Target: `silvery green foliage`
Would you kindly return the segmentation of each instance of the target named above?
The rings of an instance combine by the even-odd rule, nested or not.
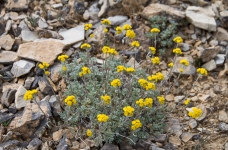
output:
[[[73,60],[71,63],[67,64],[67,72],[62,72],[64,77],[67,82],[67,89],[64,96],[73,95],[77,98],[77,104],[70,107],[66,106],[65,110],[61,115],[62,119],[71,126],[83,126],[84,131],[77,133],[81,136],[86,136],[86,129],[91,129],[93,133],[92,139],[94,140],[97,145],[101,145],[104,141],[109,143],[115,141],[119,143],[124,136],[130,138],[135,143],[139,138],[144,139],[159,133],[163,130],[165,118],[165,107],[160,105],[155,98],[159,95],[159,91],[147,91],[141,87],[138,82],[138,79],[142,78],[146,79],[148,75],[143,69],[139,69],[134,73],[117,73],[116,67],[123,64],[120,60],[116,59],[112,56],[106,59],[106,64],[100,65],[96,63],[96,58],[89,58],[86,53],[79,53],[79,56],[82,62],[78,63],[78,60]],[[154,102],[152,108],[145,107],[141,108],[136,104],[136,101],[141,98],[146,98],[148,97],[153,98]],[[124,117],[123,107],[131,105],[135,109],[133,117]],[[139,119],[144,126],[134,131],[131,130],[131,122],[135,119]],[[78,74],[83,66],[90,67],[91,73],[79,78]],[[97,114],[105,114],[109,116],[108,122],[103,123],[97,121]],[[120,79],[123,86],[114,88],[110,84],[112,80],[118,78]],[[101,98],[101,96],[106,94],[111,96],[111,104],[105,104]]]

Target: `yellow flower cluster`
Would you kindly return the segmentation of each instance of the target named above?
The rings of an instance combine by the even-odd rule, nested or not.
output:
[[[159,33],[161,31],[157,28],[153,28],[149,31],[152,33]]]
[[[173,67],[174,65],[174,63],[172,62],[168,64],[168,67]]]
[[[148,76],[148,80],[157,82],[160,81],[164,80],[164,75],[160,72],[159,72],[154,75]]]
[[[160,60],[159,57],[153,57],[152,59],[151,57],[152,64],[157,65],[155,64],[160,64]]]
[[[182,69],[181,67],[179,70],[180,73],[183,73],[184,71],[183,67]]]
[[[25,94],[24,95],[24,100],[29,100],[33,99],[33,95],[37,94],[38,91],[35,89],[33,90],[27,90]]]
[[[90,34],[89,38],[90,36],[90,38],[94,38],[94,34]]]
[[[121,86],[121,82],[120,79],[115,79],[111,82],[111,86],[115,87],[120,86]]]
[[[98,114],[97,116],[97,120],[100,122],[107,122],[109,118],[106,114]]]
[[[106,25],[111,25],[111,21],[107,19],[103,19],[101,22],[101,24]]]
[[[139,47],[140,45],[141,44],[137,41],[134,41],[131,43],[132,47]]]
[[[113,48],[108,47],[110,46],[105,46],[102,48],[102,52],[105,54],[117,55],[119,53]]]
[[[130,106],[127,106],[123,108],[124,114],[124,116],[128,117],[129,115],[129,117],[133,116],[134,111],[135,109],[134,108]]]
[[[46,62],[43,62],[38,65],[40,69],[42,69],[47,76],[48,74],[49,76],[50,72],[46,70],[50,65]]]
[[[147,106],[151,108],[153,103],[153,99],[151,98],[146,98],[144,101],[141,97],[140,99],[136,101],[136,104],[140,107],[142,107]]]
[[[91,24],[85,24],[84,27],[85,32],[86,31],[92,28],[93,25]]]
[[[172,40],[177,43],[182,43],[183,41],[183,39],[179,36],[176,37]]]
[[[135,69],[131,67],[125,69],[126,71],[126,72],[130,73],[134,73],[135,71]]]
[[[194,107],[193,106],[192,111],[189,112],[188,115],[193,118],[197,118],[201,116],[202,112],[202,110],[200,108]]]
[[[132,26],[128,24],[124,24],[126,25],[122,25],[124,26],[122,27],[124,30],[128,30],[132,29]]]
[[[106,27],[104,30],[105,34],[106,33],[109,31]]]
[[[117,34],[121,34],[123,29],[119,26],[116,27],[116,32]]]
[[[119,73],[123,71],[125,71],[126,68],[124,66],[120,65],[118,66],[117,67],[117,72]]]
[[[58,56],[58,60],[62,61],[60,62],[65,62],[66,58],[67,60],[69,56],[64,54],[65,55],[62,55]]]
[[[67,104],[65,105],[72,106],[74,103],[75,105],[77,101],[76,100],[75,96],[71,95],[70,96],[66,96],[68,97],[63,101]]]
[[[82,49],[87,49],[91,48],[91,45],[87,43],[83,43],[80,47]]]
[[[156,53],[156,48],[154,47],[149,47],[149,49],[153,55],[154,54]]]
[[[92,132],[90,129],[88,129],[86,135],[89,137],[91,137],[93,133]]]
[[[63,66],[62,69],[62,71],[66,71],[67,70],[66,66]]]
[[[165,103],[165,99],[164,96],[157,96],[157,98],[160,104],[164,104]]]
[[[184,59],[180,60],[180,63],[185,66],[189,66],[189,64],[188,60]]]
[[[185,105],[188,105],[190,103],[190,99],[186,99],[184,102]]]
[[[79,72],[79,76],[82,77],[84,75],[92,73],[91,72],[89,68],[84,66],[83,68],[82,66],[82,70],[83,71]]]
[[[155,90],[156,88],[155,84],[151,82],[146,81],[148,80],[143,79],[139,79],[138,82],[140,85],[141,86],[147,90]]]
[[[182,52],[180,48],[175,48],[174,50],[173,48],[173,53],[178,54],[178,55],[182,54]]]
[[[111,97],[107,95],[103,95],[105,96],[101,96],[101,98],[106,104],[110,104]]]
[[[132,30],[127,30],[126,33],[126,37],[128,37],[132,39],[136,37],[136,35],[134,31]]]
[[[139,119],[136,119],[132,121],[132,123],[131,130],[135,130],[142,127],[142,124]]]
[[[199,74],[207,76],[208,74],[207,70],[204,68],[198,68],[197,71]]]

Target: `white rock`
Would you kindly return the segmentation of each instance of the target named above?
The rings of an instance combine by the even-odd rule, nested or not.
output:
[[[43,29],[48,27],[48,24],[47,24],[45,19],[44,18],[40,18],[38,22],[38,26],[41,28],[43,28]]]
[[[117,16],[110,17],[106,18],[111,21],[111,24],[115,26],[118,25],[119,25],[123,23],[128,20],[128,17],[126,16],[117,15]]]
[[[189,122],[190,129],[191,127],[192,129],[196,127],[197,125],[197,121],[195,119],[191,119]]]
[[[182,43],[182,49],[181,47],[182,51],[186,52],[186,51],[190,50],[190,45],[186,43]]]
[[[34,32],[27,30],[23,30],[21,31],[22,39],[24,42],[31,42],[37,40],[35,39],[39,39],[39,37],[37,33],[35,32]]]
[[[211,95],[204,94],[200,94],[200,92],[197,96],[199,100],[203,101],[203,102],[207,100],[210,96]]]
[[[176,103],[177,101],[177,103],[181,101],[181,99],[182,101],[185,96],[175,96],[174,99]]]
[[[1,51],[0,49],[0,63],[5,64],[10,64],[17,60],[18,58],[17,53],[12,51]]]
[[[217,54],[214,59],[217,66],[222,66],[225,60],[226,55],[224,54]]]
[[[109,5],[108,0],[100,0],[99,3],[99,4],[103,4],[98,14],[98,17],[101,17],[106,11],[109,7]]]
[[[214,60],[210,60],[210,61],[206,63],[203,65],[201,66],[204,68],[209,71],[213,71],[212,70],[216,69],[216,64]]]
[[[211,31],[216,31],[216,26],[217,28],[216,22],[214,18],[215,15],[213,11],[211,6],[205,7],[204,8],[200,7],[193,6],[189,6],[186,11],[186,18],[194,25],[199,28]]]
[[[31,61],[25,60],[20,60],[16,62],[13,64],[12,70],[11,68],[11,72],[15,77],[19,77],[26,74],[30,72],[30,71],[35,65],[35,63]]]
[[[64,43],[66,45],[71,45],[77,42],[79,42],[83,40],[84,40],[85,33],[84,30],[84,25],[80,25],[74,28],[68,29],[70,30],[63,31],[59,33],[64,39],[60,41],[62,41],[62,43]]]
[[[98,18],[99,8],[97,7],[98,3],[96,2],[93,4],[92,4],[88,10],[89,12],[90,19],[94,20],[98,20]]]
[[[193,134],[188,132],[184,132],[181,136],[181,140],[185,142],[187,142],[191,140],[193,135]]]
[[[20,86],[17,91],[15,95],[15,105],[17,109],[20,109],[26,106],[27,103],[30,103],[30,101],[28,101],[24,100],[24,94],[26,93],[26,89],[22,86]]]
[[[9,16],[12,20],[17,20],[18,18],[18,13],[16,12],[11,12],[10,11]]]
[[[53,9],[54,7],[55,9],[63,7],[63,4],[61,3],[57,3],[59,4],[55,4],[51,5]]]
[[[4,48],[6,50],[11,50],[12,47],[14,43],[15,39],[14,39],[9,35],[2,35],[4,36],[0,36],[0,47]]]
[[[85,20],[89,20],[90,16],[90,14],[88,10],[85,10],[84,14],[83,15],[83,19]]]
[[[220,121],[228,123],[228,116],[226,112],[222,110],[223,111],[219,111],[219,119],[218,117],[219,121]]]
[[[213,34],[217,39],[217,40],[222,41],[228,41],[228,32],[224,29],[220,27],[218,27],[216,32]]]

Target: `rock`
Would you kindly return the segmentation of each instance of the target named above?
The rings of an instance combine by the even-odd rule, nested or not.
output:
[[[211,95],[203,94],[199,93],[197,96],[199,100],[203,101],[204,103],[210,96]]]
[[[21,32],[23,42],[32,42],[36,40],[37,39],[39,39],[39,37],[37,33],[35,32],[30,31],[28,30],[24,30],[24,28]]]
[[[170,118],[167,123],[167,128],[168,126],[167,131],[168,131],[175,134],[176,135],[180,136],[182,133],[182,127],[179,125],[181,125],[178,119],[174,118]]]
[[[56,149],[57,150],[68,150],[68,146],[66,142],[66,138],[64,136],[60,141]]]
[[[40,80],[38,82],[39,87],[41,92],[48,95],[53,95],[53,93],[51,87],[46,78],[47,77],[44,77],[40,78]]]
[[[156,145],[152,145],[152,147],[151,145],[149,149],[152,150],[165,150],[165,149],[157,147]]]
[[[210,31],[216,31],[217,24],[214,18],[215,15],[213,11],[211,6],[205,7],[204,8],[200,7],[192,6],[188,6],[188,8],[186,10],[186,18],[196,27]]]
[[[9,17],[13,20],[17,20],[18,18],[18,13],[14,12],[10,12],[9,15]]]
[[[112,25],[116,26],[121,24],[128,20],[128,17],[126,16],[117,15],[117,16],[110,17],[106,18],[111,21],[111,25]]]
[[[95,37],[91,39],[94,40],[96,43],[97,41],[99,45],[102,45],[104,41],[105,35],[106,34],[102,31],[106,28],[104,26],[100,25],[93,31],[94,36]]]
[[[7,89],[7,90],[3,92],[3,94],[1,98],[1,104],[6,105],[4,106],[9,107],[13,101],[14,101],[15,97],[16,90],[12,89],[8,88],[10,89]]]
[[[226,55],[224,54],[217,54],[214,59],[216,64],[216,66],[222,66],[225,60]]]
[[[48,24],[47,24],[45,19],[44,18],[40,18],[38,22],[38,23],[39,28],[46,29],[44,28],[48,28]]]
[[[191,119],[189,122],[190,129],[191,127],[192,129],[196,127],[197,127],[197,121],[195,119]]]
[[[25,81],[24,86],[26,89],[30,89],[30,88],[32,84],[35,79],[35,77],[27,77]]]
[[[180,11],[176,9],[174,9],[174,8],[167,5],[160,4],[156,3],[156,4],[153,3],[143,9],[143,11],[139,14],[143,17],[147,19],[153,17],[153,16],[157,16],[162,13],[165,13],[173,17],[180,19],[185,17],[185,12]]]
[[[99,3],[101,5],[102,5],[100,10],[98,14],[98,17],[101,17],[106,11],[109,7],[109,3],[108,0],[100,0]]]
[[[207,2],[209,1],[203,0],[179,0],[182,1],[186,2],[186,1],[191,3],[196,6],[205,6],[211,3]]]
[[[11,72],[15,77],[19,77],[26,74],[30,72],[30,71],[35,65],[35,63],[31,61],[25,60],[20,60],[16,62],[13,64],[12,70],[11,68]]]
[[[129,144],[129,141],[125,140],[124,140],[119,144],[120,150],[132,150],[133,149],[132,145]]]
[[[54,141],[59,142],[63,135],[64,135],[64,131],[65,130],[61,129],[59,130],[55,132],[54,132],[52,136]]]
[[[11,113],[2,113],[1,111],[0,116],[0,123],[6,122],[6,121],[10,120],[15,117],[15,115]]]
[[[0,25],[0,37],[5,31],[5,27],[1,22]]]
[[[134,57],[133,57],[127,62],[127,66],[128,64],[129,66],[134,68],[135,67],[137,69],[141,67],[141,65],[136,61]]]
[[[108,143],[103,144],[105,145],[99,150],[119,150],[118,146]]]
[[[221,122],[218,126],[219,130],[224,131],[228,131],[228,124],[227,124],[223,122]]]
[[[172,72],[175,73],[179,73],[180,68],[182,68],[182,64],[180,64],[180,60],[185,59],[189,62],[189,66],[188,66],[184,68],[184,72],[181,74],[186,75],[194,75],[196,71],[196,69],[193,65],[193,58],[190,56],[186,57],[177,57],[176,60],[174,67]]]
[[[0,36],[0,47],[4,48],[6,50],[11,50],[12,47],[14,43],[15,39],[13,39],[10,35],[6,34],[8,35]]]
[[[6,91],[8,89],[13,89],[18,90],[18,89],[21,85],[20,84],[10,83],[4,83],[3,85],[2,92]]]
[[[219,52],[220,51],[219,46],[215,46],[217,47],[212,47],[204,49],[200,49],[200,58],[201,58],[203,62],[207,62],[213,59]]]
[[[210,61],[202,65],[202,67],[209,71],[211,71],[215,69],[216,69],[216,64],[214,60],[210,60]]]
[[[228,116],[226,112],[222,110],[223,111],[219,111],[219,119],[218,117],[219,121],[221,121],[227,123],[228,123]]]
[[[52,81],[55,83],[59,81],[61,79],[61,75],[60,72],[62,69],[62,64],[61,63],[58,63],[54,64],[52,67],[51,65],[50,71],[51,69],[50,73],[51,71],[51,76],[50,76]]]
[[[84,14],[83,15],[83,19],[85,20],[89,20],[90,14],[88,10],[85,10]]]
[[[182,141],[187,142],[191,140],[193,135],[192,134],[188,132],[185,132],[180,136]]]
[[[29,144],[27,147],[29,150],[37,150],[38,148],[42,143],[42,141],[37,138],[34,138]]]
[[[221,89],[219,85],[215,85],[213,89],[214,93],[216,94],[220,94],[221,93]]]
[[[17,54],[17,53],[10,51],[1,51],[0,49],[0,63],[5,64],[10,64],[17,60],[18,59]]]
[[[99,8],[97,7],[98,3],[96,2],[94,2],[90,7],[88,10],[89,12],[89,18],[93,20],[98,20],[99,16],[98,18]]]
[[[42,40],[44,41],[26,43],[20,45],[18,51],[17,50],[17,55],[20,57],[29,59],[40,62],[46,62],[50,64],[52,64],[58,55],[61,54],[63,49],[65,45],[60,42],[59,40],[49,39],[47,40]]]
[[[186,43],[182,43],[182,45],[181,50],[185,52],[190,50],[190,45]]]
[[[66,45],[71,45],[77,42],[79,42],[83,40],[84,40],[85,34],[84,29],[84,25],[80,25],[74,28],[68,29],[70,30],[63,31],[59,33],[64,39],[65,40],[61,40],[62,43]]]
[[[94,141],[87,138],[88,139],[83,140],[85,141],[80,143],[80,148],[83,149],[89,149],[90,147],[94,147],[95,146],[95,142]]]
[[[174,98],[175,102],[179,103],[182,99],[183,101],[183,98],[186,96],[175,96]]]
[[[83,2],[75,1],[74,3],[74,7],[73,5],[75,12],[79,15],[83,15],[85,11],[85,6]]]
[[[23,10],[27,10],[28,8],[28,1],[26,0],[16,0],[18,1],[12,0],[7,0],[8,2],[8,4],[6,6],[7,9],[12,10],[19,11]]]
[[[218,27],[216,32],[214,33],[214,37],[218,38],[217,39],[217,40],[222,41],[228,41],[228,32],[224,29],[220,27]]]
[[[10,149],[10,148],[14,149],[19,143],[19,141],[17,140],[12,140],[2,143],[0,143],[0,149],[4,150],[5,149]]]
[[[155,139],[156,142],[165,142],[167,138],[167,135],[165,134],[160,134],[156,136]]]
[[[26,89],[22,86],[19,86],[19,87],[15,95],[15,105],[18,110],[26,106],[26,104],[30,103],[30,101],[28,101],[24,100],[24,94],[26,93]]]
[[[201,105],[196,106],[202,110],[202,113],[200,117],[195,119],[198,121],[201,121],[205,119],[207,115],[207,110],[204,105],[200,104]]]
[[[63,7],[63,4],[61,3],[57,3],[59,4],[55,4],[51,5],[52,8],[57,9]]]
[[[59,98],[60,97],[52,95],[49,101],[51,108],[52,108],[52,112],[54,116],[59,116],[59,115],[62,111]]]
[[[10,131],[4,136],[3,137],[2,143],[3,142],[8,141],[12,139],[13,135],[13,133],[14,132]]]
[[[174,101],[174,95],[173,94],[169,94],[165,96],[165,100],[168,101]]]
[[[181,141],[179,137],[177,136],[173,136],[169,137],[169,143],[173,143],[172,144],[177,146],[181,145]]]
[[[59,14],[55,11],[49,10],[47,12],[47,20],[53,20],[57,19],[58,15]]]

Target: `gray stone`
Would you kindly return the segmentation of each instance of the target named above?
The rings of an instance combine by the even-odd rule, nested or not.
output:
[[[21,31],[22,39],[24,42],[32,42],[36,40],[37,39],[39,39],[39,37],[37,33],[35,32],[34,32],[27,30],[23,30]]]
[[[212,70],[216,69],[216,64],[214,60],[210,60],[210,61],[206,63],[203,65],[201,66],[204,68],[209,71],[213,71]]]
[[[210,46],[214,47],[218,45],[218,41],[216,40],[211,40],[209,43]]]
[[[165,149],[157,147],[158,146],[152,145],[152,147],[151,145],[149,149],[152,150],[165,150]]]
[[[167,130],[168,131],[171,133],[175,133],[173,134],[180,136],[182,133],[182,127],[179,125],[181,125],[178,119],[174,118],[170,118],[167,123],[167,127],[168,125]]]
[[[56,4],[50,5],[53,7],[51,8],[57,9],[63,7],[63,4],[61,3]]]
[[[11,113],[4,113],[0,112],[0,123],[2,123],[12,119],[12,117],[13,119],[15,115]]]
[[[58,63],[54,64],[52,67],[51,65],[50,71],[51,69],[50,73],[51,71],[51,76],[50,76],[52,81],[55,83],[59,81],[61,79],[61,75],[60,72],[62,69],[62,64],[61,63]]]
[[[8,2],[8,4],[6,6],[7,9],[12,10],[19,11],[23,10],[27,10],[28,8],[28,1],[26,0],[15,0],[17,1],[13,0],[7,0]]]
[[[25,81],[24,86],[26,89],[30,89],[30,88],[32,84],[35,79],[35,77],[27,77]]]
[[[128,17],[126,16],[117,15],[117,16],[110,17],[106,18],[111,21],[111,25],[112,25],[116,26],[121,24],[128,20]]]
[[[189,6],[186,10],[186,18],[195,26],[199,28],[211,31],[216,31],[217,24],[214,18],[215,15],[213,11],[211,6],[205,7],[204,8],[200,7],[193,6]]]
[[[13,132],[11,131],[10,131],[5,135],[4,134],[3,138],[2,142],[5,142],[11,140],[13,136]]]
[[[186,43],[182,43],[182,48],[181,46],[182,51],[184,51],[185,52],[190,50],[190,45]]]
[[[56,149],[57,150],[68,150],[68,146],[66,142],[66,137],[63,137],[60,141]]]
[[[226,55],[224,54],[217,54],[214,59],[217,66],[222,66],[225,60]]]
[[[196,69],[193,65],[193,58],[190,56],[186,57],[177,57],[176,60],[173,70],[173,73],[179,73],[180,68],[182,68],[182,64],[180,64],[180,60],[185,59],[189,62],[189,66],[188,66],[184,68],[184,72],[181,74],[186,75],[194,75],[196,71]]]
[[[223,122],[221,122],[221,124],[220,122],[218,126],[219,130],[224,131],[228,131],[228,124],[227,124]]]
[[[181,141],[179,137],[180,136],[172,136],[170,137],[169,138],[169,143],[171,143],[177,146],[181,145]]]
[[[197,121],[195,119],[191,119],[189,122],[190,129],[191,127],[192,129],[196,127],[197,127]]]
[[[37,150],[38,148],[42,143],[42,141],[37,138],[34,138],[29,144],[27,147],[29,150]]]
[[[174,99],[176,103],[177,101],[177,103],[181,101],[181,99],[182,101],[185,96],[175,96]]]
[[[108,143],[104,143],[106,144],[99,150],[119,150],[118,146]]]
[[[167,138],[167,135],[165,134],[160,134],[156,136],[155,139],[156,142],[165,142]]]
[[[225,150],[228,150],[228,142],[226,142],[225,145]]]
[[[18,58],[17,53],[10,51],[1,51],[0,49],[0,63],[5,64],[10,64],[17,60]]]
[[[47,24],[45,19],[44,18],[40,18],[38,22],[38,26],[43,29],[48,27],[48,24]]]
[[[70,30],[63,31],[59,33],[59,34],[65,39],[60,41],[66,45],[71,45],[77,42],[79,42],[83,40],[84,40],[85,34],[84,29],[84,25],[78,25],[77,27],[69,29]]]
[[[38,82],[39,87],[41,92],[48,95],[53,95],[53,93],[51,87],[48,83],[48,82],[45,77],[44,77],[40,78],[40,80]]]
[[[9,107],[13,101],[14,101],[15,97],[16,90],[12,89],[8,88],[10,89],[7,89],[7,90],[3,92],[3,94],[1,98],[1,104],[6,105],[4,106]]]
[[[220,51],[219,46],[215,46],[217,47],[204,48],[206,49],[202,48],[200,51],[200,58],[201,58],[203,62],[207,62],[213,59],[219,52]]]
[[[96,2],[92,4],[88,10],[89,12],[90,19],[94,20],[98,20],[99,16],[98,18],[99,8],[97,7],[98,3]]]
[[[3,35],[5,36],[0,36],[0,47],[4,48],[6,50],[11,50],[12,47],[14,43],[15,39],[14,39],[9,35]]]
[[[185,142],[187,142],[191,140],[193,135],[192,134],[188,132],[184,132],[181,136],[181,140]]]
[[[52,109],[53,115],[55,116],[59,116],[59,115],[62,111],[60,103],[60,100],[58,96],[52,95],[49,101],[50,105]]]
[[[219,111],[219,119],[218,117],[219,121],[221,121],[227,123],[228,123],[228,116],[226,112],[222,110],[223,111]]]
[[[15,95],[15,105],[17,109],[20,109],[26,106],[26,104],[30,103],[30,101],[28,101],[24,100],[24,94],[26,93],[26,89],[22,86],[19,86],[19,87]]]
[[[19,77],[26,74],[30,72],[30,71],[35,65],[35,63],[31,61],[25,60],[20,60],[16,62],[13,64],[12,70],[11,68],[11,72],[15,77]]]
[[[218,27],[216,32],[213,34],[216,39],[217,37],[217,40],[222,41],[228,41],[228,32],[224,29],[220,27]]]
[[[106,11],[109,7],[109,1],[107,0],[100,0],[99,3],[101,5],[102,5],[98,14],[98,17],[101,17]]]
[[[19,144],[19,141],[17,140],[12,140],[2,143],[0,143],[0,149],[4,150],[7,149],[14,148],[18,145],[16,144]]]

